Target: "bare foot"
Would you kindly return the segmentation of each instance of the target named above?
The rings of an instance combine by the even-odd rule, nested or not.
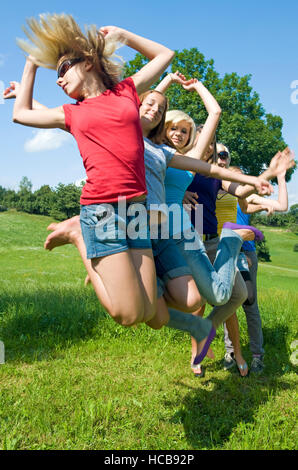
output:
[[[241,236],[241,238],[245,241],[251,241],[255,239],[255,235],[253,231],[248,229],[233,229],[233,231],[237,233],[237,234]]]
[[[44,244],[44,248],[50,251],[55,248],[67,244],[75,244],[77,238],[82,236],[81,233],[80,221],[79,216],[75,216],[70,219],[68,219],[60,223],[54,223],[50,224],[47,228],[48,230],[52,230],[52,232],[47,238]]]

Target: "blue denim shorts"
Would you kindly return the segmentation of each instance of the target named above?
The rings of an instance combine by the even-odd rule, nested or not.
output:
[[[171,239],[152,239],[152,249],[154,257],[156,272],[157,277],[165,284],[170,280],[179,277],[188,275],[192,275],[191,269],[189,267],[185,259],[178,249],[174,240],[170,238]]]
[[[117,253],[131,249],[151,249],[151,244],[148,219],[145,200],[140,202],[108,203],[88,205],[81,206],[80,221],[83,238],[86,246],[87,256],[88,259],[97,258]]]

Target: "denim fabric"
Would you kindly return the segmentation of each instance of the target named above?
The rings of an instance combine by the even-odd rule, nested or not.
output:
[[[236,273],[237,260],[243,240],[238,234],[229,229],[223,229],[219,243],[217,252],[213,266],[210,261],[204,245],[200,237],[192,226],[191,233],[186,233],[179,239],[174,240],[191,270],[194,279],[201,295],[212,305],[222,305],[228,302],[231,296]],[[217,247],[218,238],[214,238],[214,243]]]
[[[111,204],[98,204],[81,206],[80,220],[82,233],[86,247],[88,259],[96,258],[105,256],[124,251],[128,249],[146,249],[151,248],[151,244],[146,203],[142,202],[128,202],[121,209],[119,203]]]
[[[182,254],[180,252],[176,245],[175,241],[172,239],[152,239],[152,250],[153,252],[157,276],[166,284],[170,280],[179,277],[188,275],[192,275],[191,270]]]

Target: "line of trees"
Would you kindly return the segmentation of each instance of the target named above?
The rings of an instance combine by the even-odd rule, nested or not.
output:
[[[60,183],[56,188],[52,188],[48,185],[44,185],[34,192],[32,190],[32,183],[27,177],[23,177],[20,183],[17,191],[10,189],[6,189],[0,186],[0,211],[4,211],[8,209],[15,209],[19,211],[35,214],[43,215],[52,217],[57,220],[64,220],[80,213],[80,204],[79,202],[82,188],[72,184],[67,185]]]
[[[287,213],[275,213],[269,216],[267,216],[263,213],[254,214],[251,219],[253,224],[257,225],[259,224],[267,226],[288,228],[287,229],[295,233],[298,233],[298,204],[292,205]]]

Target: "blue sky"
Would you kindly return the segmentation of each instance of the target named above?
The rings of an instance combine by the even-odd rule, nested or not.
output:
[[[196,47],[208,58],[214,58],[215,68],[222,77],[226,73],[235,72],[240,75],[252,74],[251,83],[266,111],[281,116],[284,122],[283,131],[284,139],[295,152],[298,160],[298,37],[297,30],[298,0],[285,0],[281,2],[269,0],[251,0],[247,2],[236,0],[217,0],[186,2],[171,0],[131,1],[115,0],[111,2],[51,1],[30,0],[19,3],[15,9],[7,1],[1,8],[0,51],[0,88],[7,86],[10,80],[20,80],[24,64],[24,55],[16,44],[16,37],[24,37],[22,30],[26,18],[47,12],[72,13],[79,24],[117,25],[178,50]],[[34,190],[45,184],[55,186],[60,182],[66,183],[78,181],[84,176],[84,169],[74,138],[56,129],[46,133],[12,123],[11,119],[13,102],[0,100],[0,112],[1,162],[0,185],[16,189],[22,177],[26,176],[32,181]],[[54,107],[70,101],[56,85],[56,72],[39,68],[36,81],[34,96],[44,104]],[[298,172],[297,170],[288,186],[290,205],[298,202]],[[120,51],[125,60],[134,58],[134,52],[124,47]]]

